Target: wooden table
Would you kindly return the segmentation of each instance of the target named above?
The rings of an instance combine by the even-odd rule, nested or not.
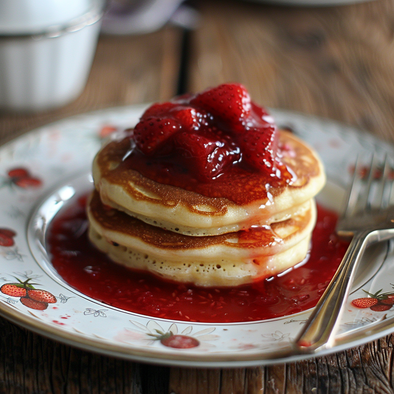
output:
[[[188,48],[186,85],[188,90],[195,91],[227,81],[237,81],[246,85],[255,101],[270,107],[283,108],[334,119],[363,128],[388,141],[394,141],[394,0],[377,0],[372,2],[326,8],[282,7],[235,1],[202,1],[198,3],[201,19],[197,29],[187,34]],[[206,393],[212,394],[251,393],[388,393],[394,392],[393,351],[394,339],[391,335],[371,343],[329,356],[282,365],[234,369],[183,369],[140,364],[90,353],[49,340],[0,318],[0,393],[166,393],[183,394]],[[0,113],[0,136],[2,143],[38,126],[79,113],[118,105],[167,100],[177,93],[183,31],[176,26],[169,26],[149,35],[126,37],[101,37],[87,86],[82,95],[73,103],[63,108],[38,114],[20,114]]]

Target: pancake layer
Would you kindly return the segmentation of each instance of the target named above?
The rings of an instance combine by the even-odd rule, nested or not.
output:
[[[316,220],[315,204],[313,200],[306,201],[308,206],[303,212],[284,221],[237,232],[214,236],[192,237],[162,229],[148,224],[130,216],[125,213],[102,204],[98,192],[94,192],[88,205],[88,215],[90,226],[90,239],[100,249],[116,262],[137,270],[146,270],[167,279],[179,282],[190,283],[200,286],[233,286],[252,282],[281,272],[295,265],[304,259],[308,251],[310,236]]]

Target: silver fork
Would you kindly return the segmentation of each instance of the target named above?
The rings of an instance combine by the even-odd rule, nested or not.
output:
[[[323,294],[305,325],[293,344],[298,352],[312,353],[319,349],[328,348],[333,345],[334,338],[353,280],[356,269],[367,246],[394,237],[394,204],[392,197],[394,193],[391,167],[386,154],[383,165],[379,165],[378,158],[374,155],[369,165],[369,169],[365,175],[364,167],[358,159],[355,166],[352,184],[348,191],[345,211],[338,222],[336,230],[339,235],[345,237],[352,237],[349,247],[333,278]]]

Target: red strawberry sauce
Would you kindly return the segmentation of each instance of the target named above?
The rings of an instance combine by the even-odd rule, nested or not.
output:
[[[156,103],[146,110],[130,135],[138,152],[148,161],[147,166],[155,166],[154,176],[157,171],[161,172],[159,178],[168,178],[168,170],[172,173],[169,184],[175,180],[174,172],[178,175],[188,173],[187,177],[205,183],[226,175],[231,167],[241,167],[241,173],[259,172],[269,177],[271,183],[275,179],[287,184],[293,176],[279,160],[279,133],[276,125],[265,109],[255,104],[243,85],[227,83],[196,94],[179,97],[165,103]],[[140,171],[136,166],[140,160],[133,151],[128,159],[133,161],[131,168]],[[146,166],[142,174],[146,175]],[[148,179],[157,179],[155,176]]]
[[[48,248],[52,257],[52,264],[62,278],[70,285],[84,294],[104,303],[124,310],[153,317],[187,321],[221,323],[264,320],[298,313],[314,306],[332,277],[346,250],[348,244],[339,240],[333,235],[337,218],[336,214],[319,206],[317,224],[313,233],[311,253],[306,262],[286,273],[250,285],[233,288],[200,288],[166,282],[144,273],[132,271],[114,263],[90,244],[86,234],[87,222],[85,211],[86,198],[84,197],[61,210],[52,222],[48,234]]]

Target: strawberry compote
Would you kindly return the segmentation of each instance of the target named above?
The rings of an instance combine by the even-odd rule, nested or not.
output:
[[[334,233],[337,217],[335,213],[318,206],[317,224],[313,233],[311,250],[305,261],[285,273],[248,285],[232,288],[204,288],[167,282],[145,273],[132,271],[111,261],[106,255],[100,252],[89,242],[86,231],[88,226],[85,209],[87,197],[83,197],[61,210],[53,220],[49,228],[47,241],[53,264],[59,275],[69,284],[82,293],[106,304],[128,311],[152,317],[186,321],[222,323],[265,320],[298,313],[314,306],[335,272],[347,248],[347,244],[337,239]]]
[[[281,151],[278,128],[272,118],[265,109],[252,102],[244,86],[237,84],[223,84],[194,95],[181,96],[168,102],[155,104],[147,109],[136,126],[129,134],[133,147],[121,165],[125,169],[130,168],[161,184],[169,184],[192,190],[210,197],[217,197],[212,194],[219,189],[222,197],[231,198],[234,193],[234,184],[242,184],[241,189],[253,181],[253,176],[257,176],[256,184],[269,184],[274,187],[283,186],[291,182],[293,176],[281,161]]]

